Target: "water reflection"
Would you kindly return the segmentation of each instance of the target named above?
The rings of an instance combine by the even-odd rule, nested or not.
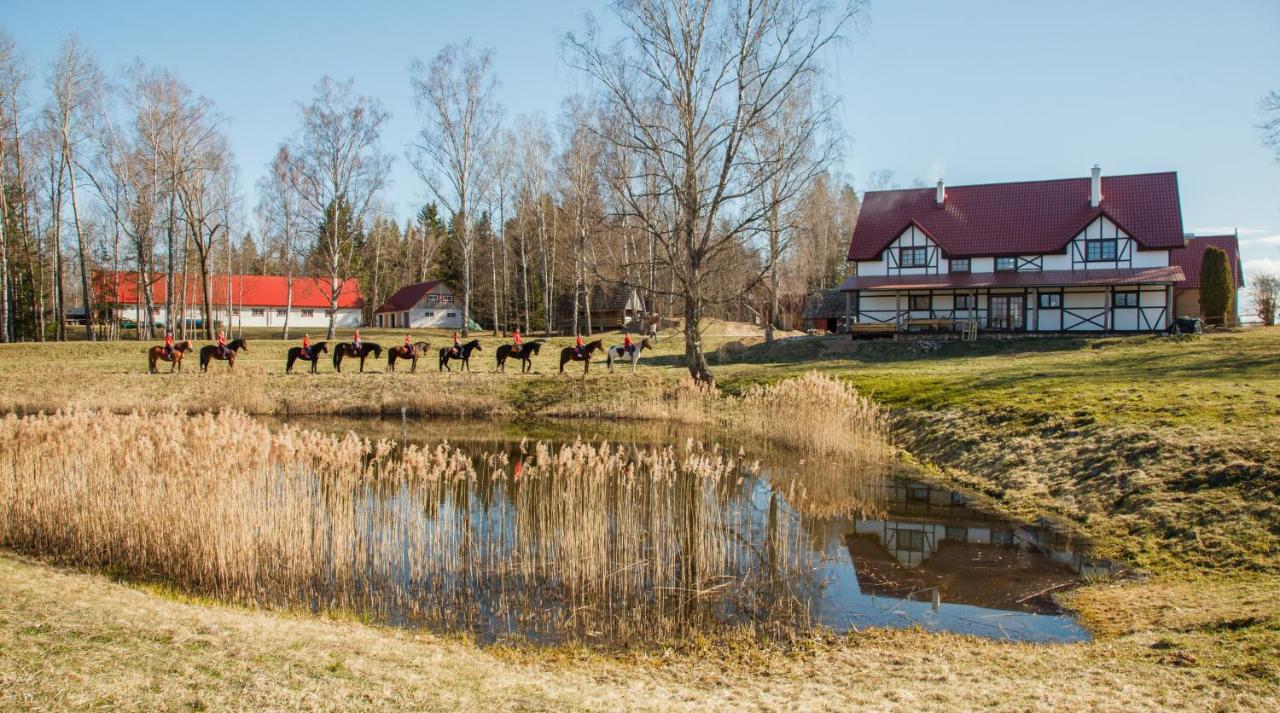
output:
[[[527,509],[554,504],[564,490],[529,498],[517,492],[528,437],[550,442],[612,442],[639,451],[661,445],[701,441],[739,455],[740,477],[705,493],[686,483],[681,502],[651,510],[656,490],[618,504],[621,490],[595,495],[601,521],[595,532],[644,532],[643,538],[678,537],[684,524],[723,529],[726,555],[713,583],[694,577],[701,589],[674,597],[681,606],[659,609],[663,616],[689,616],[688,604],[706,603],[696,612],[700,623],[750,624],[781,631],[817,623],[841,631],[872,626],[919,626],[927,629],[1029,641],[1070,641],[1088,639],[1088,633],[1054,603],[1051,595],[1107,568],[1068,535],[1045,524],[1013,524],[973,506],[963,494],[899,475],[848,472],[837,463],[816,460],[721,433],[661,425],[537,422],[532,424],[330,419],[306,424],[323,430],[352,431],[367,437],[422,444],[446,441],[507,470],[501,478],[465,484],[445,502],[423,503],[401,485],[395,492],[368,492],[357,514],[371,541],[384,523],[425,530],[438,529],[441,519],[461,518],[466,524],[459,547],[485,548],[486,556],[478,571],[450,573],[448,567],[424,570],[422,563],[403,562],[399,583],[412,603],[415,589],[448,586],[452,593],[431,622],[450,620],[486,639],[515,634],[555,640],[573,620],[573,607],[604,607],[614,611],[604,621],[616,621],[639,602],[629,590],[630,601],[565,601],[563,583],[526,577],[521,595],[488,586],[484,577],[520,566],[510,560],[531,543],[512,540],[511,523],[520,522],[541,547],[555,547],[559,533],[538,530],[542,516]],[[400,605],[380,614],[393,623],[411,623],[423,613]],[[634,509],[641,507],[660,518],[643,525]],[[647,542],[618,563],[642,561]],[[645,605],[672,592],[651,592]],[[686,560],[669,564],[678,568],[697,566]],[[600,558],[615,557],[601,542]],[[408,507],[420,514],[406,519],[401,509]],[[591,636],[596,624],[572,634]]]

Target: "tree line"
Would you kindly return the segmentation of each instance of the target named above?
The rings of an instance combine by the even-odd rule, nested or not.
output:
[[[130,330],[112,319],[92,319],[113,305],[94,304],[121,272],[137,273],[139,313],[165,312],[183,335],[211,337],[219,311],[214,281],[236,273],[284,274],[290,287],[300,278],[316,278],[330,301],[329,337],[344,282],[359,279],[368,314],[394,290],[410,282],[443,279],[457,290],[464,324],[505,331],[590,333],[620,325],[594,323],[592,299],[623,283],[641,291],[649,311],[682,327],[688,369],[697,379],[712,380],[700,338],[710,318],[753,319],[769,329],[796,326],[805,293],[838,285],[858,205],[855,191],[834,172],[842,147],[835,100],[825,90],[825,61],[862,5],[811,0],[622,0],[612,5],[622,36],[605,38],[595,22],[562,37],[565,61],[588,89],[564,99],[556,120],[529,113],[510,117],[499,99],[492,52],[469,43],[453,44],[410,66],[407,78],[420,128],[407,147],[383,146],[389,113],[378,99],[361,94],[353,82],[320,78],[257,185],[246,196],[226,131],[227,119],[214,104],[169,71],[137,62],[108,76],[78,39],[69,38],[43,73],[34,72],[10,35],[0,33],[0,341],[66,339],[69,314],[83,314],[85,338],[154,338],[155,326],[144,318]],[[428,199],[412,216],[396,216],[383,200],[390,170],[397,159],[410,162]],[[43,104],[29,101],[40,76],[44,81]]]

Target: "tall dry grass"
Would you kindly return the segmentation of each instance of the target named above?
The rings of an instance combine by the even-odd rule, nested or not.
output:
[[[354,610],[388,621],[409,621],[497,636],[512,632],[553,637],[658,637],[746,622],[781,632],[807,624],[804,592],[811,566],[798,518],[784,503],[805,499],[798,491],[769,493],[748,487],[742,464],[726,453],[691,443],[667,448],[530,444],[516,460],[501,452],[475,456],[447,444],[421,448],[292,428],[273,430],[242,413],[122,415],[83,411],[0,420],[0,544],[42,557],[164,583],[233,601],[259,605]]]

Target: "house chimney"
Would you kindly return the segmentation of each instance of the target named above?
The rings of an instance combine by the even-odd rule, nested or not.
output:
[[[1095,164],[1092,168],[1091,175],[1091,189],[1090,204],[1093,209],[1099,207],[1102,199],[1101,182],[1101,169],[1099,165]]]
[[[936,195],[936,204],[939,206],[943,205],[945,200],[946,194],[944,182],[942,178],[939,178],[937,182]]]

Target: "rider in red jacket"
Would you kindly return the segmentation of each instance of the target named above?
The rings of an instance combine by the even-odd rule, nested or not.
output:
[[[217,339],[219,353],[223,358],[227,358],[227,342],[225,334],[222,328],[219,328]]]
[[[165,357],[170,360],[173,358],[174,346],[174,338],[171,330],[166,330],[164,341]]]
[[[633,352],[634,346],[631,338],[628,332],[624,337],[624,343],[623,348],[624,354],[629,355]]]
[[[513,353],[520,353],[523,346],[523,340],[518,328],[516,328],[513,333],[512,337],[513,343]]]
[[[302,340],[301,357],[306,360],[311,360],[311,341],[309,337],[309,333],[304,333]]]

